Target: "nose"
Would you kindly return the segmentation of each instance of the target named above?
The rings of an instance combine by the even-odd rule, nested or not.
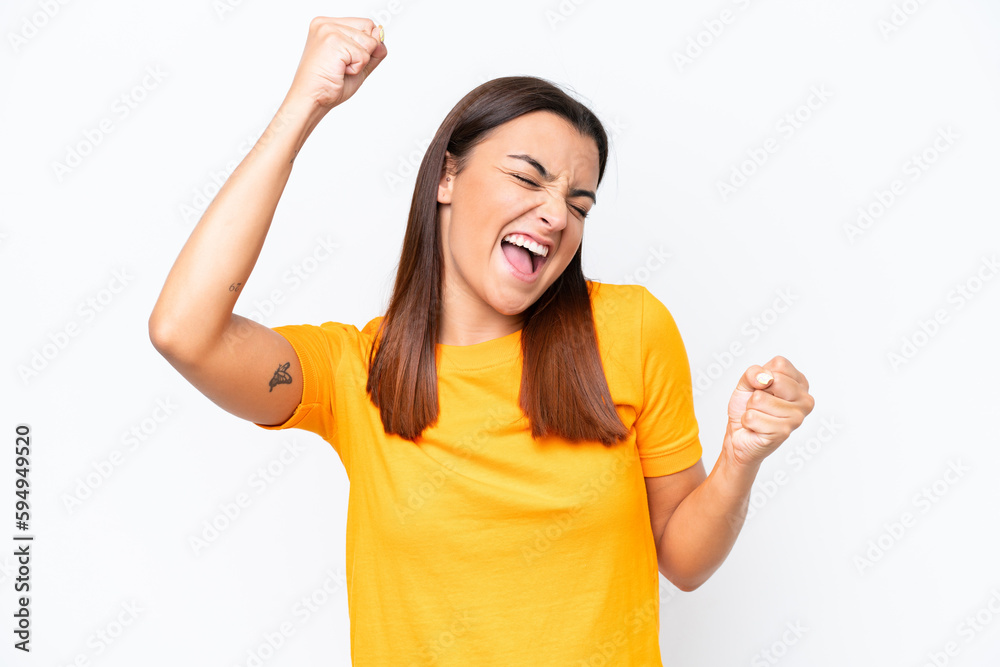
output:
[[[541,218],[546,225],[556,232],[566,227],[568,220],[567,216],[570,215],[569,206],[565,199],[556,192],[546,192],[544,201],[539,207],[538,211]]]

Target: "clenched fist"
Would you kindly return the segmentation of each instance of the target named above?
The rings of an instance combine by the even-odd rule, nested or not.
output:
[[[310,23],[306,45],[289,91],[289,96],[316,102],[320,107],[329,110],[350,98],[378,65],[387,56],[387,48],[380,38],[381,28],[370,19],[353,17],[345,18],[316,17]]]
[[[808,392],[808,380],[785,357],[777,356],[762,366],[751,366],[741,377],[728,405],[728,422],[722,453],[733,463],[741,465],[757,465],[787,439],[791,432],[800,425],[814,407],[814,399]]]

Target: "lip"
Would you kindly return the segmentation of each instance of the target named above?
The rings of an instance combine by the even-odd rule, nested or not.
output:
[[[521,281],[528,283],[532,283],[536,281],[541,274],[544,267],[544,262],[548,261],[549,256],[547,255],[544,259],[543,265],[539,267],[535,273],[531,274],[527,274],[522,272],[510,263],[501,247],[497,249],[502,258],[502,260],[507,267],[511,274]],[[519,234],[524,232],[515,232]]]
[[[550,257],[553,251],[553,247],[551,243],[543,240],[527,232],[518,230],[514,230],[504,235],[505,236],[512,234],[520,234],[529,238],[538,244],[546,247],[548,251],[546,254],[546,258]]]

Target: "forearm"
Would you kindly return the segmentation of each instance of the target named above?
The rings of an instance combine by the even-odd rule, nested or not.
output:
[[[220,337],[230,322],[234,305],[258,258],[280,198],[291,172],[294,157],[325,113],[313,104],[287,95],[264,133],[226,181],[195,227],[171,268],[149,320],[150,334],[158,348],[168,349],[178,354],[194,354]]]
[[[666,578],[683,590],[692,591],[706,581],[721,565],[730,552],[743,525],[748,506],[750,491],[760,465],[748,467],[737,465],[720,455],[711,473],[675,509],[663,530],[657,549],[659,568]]]

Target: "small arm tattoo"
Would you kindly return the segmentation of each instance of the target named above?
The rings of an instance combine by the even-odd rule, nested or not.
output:
[[[278,367],[269,383],[270,388],[269,393],[273,390],[274,387],[280,384],[292,384],[292,377],[286,372],[290,366],[290,362],[286,362]]]
[[[230,285],[229,290],[231,292],[238,292],[240,289],[243,283],[241,282],[237,282]]]

